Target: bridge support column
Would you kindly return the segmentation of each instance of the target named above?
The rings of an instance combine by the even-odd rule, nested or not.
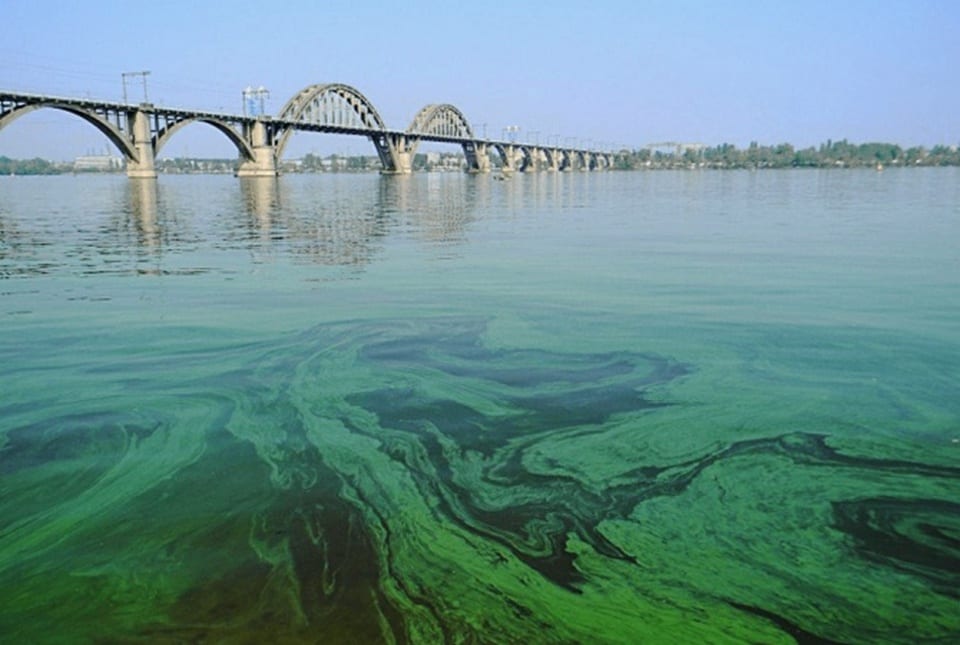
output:
[[[381,174],[411,174],[416,141],[411,142],[405,135],[383,134],[370,136],[376,148],[382,165]]]
[[[523,170],[523,165],[525,160],[525,156],[522,149],[518,146],[511,144],[501,145],[496,146],[501,159],[503,166],[502,168],[503,172],[511,172]]]
[[[253,159],[242,159],[236,173],[237,177],[275,177],[279,175],[277,164],[275,147],[270,140],[265,122],[258,120],[251,125],[244,125],[244,135],[253,150]]]
[[[558,172],[560,169],[560,153],[558,149],[554,148],[544,152],[547,158],[547,170],[554,172]]]
[[[538,148],[538,170],[545,171],[551,171],[554,169],[552,165],[553,163],[547,148]]]
[[[131,178],[143,178],[152,179],[157,177],[155,166],[155,153],[152,140],[150,124],[147,114],[141,110],[137,110],[132,115],[128,114],[128,122],[132,121],[131,131],[133,142],[137,155],[137,159],[127,159],[127,175]]]
[[[477,141],[469,142],[463,144],[463,149],[467,164],[466,172],[471,173],[486,173],[491,171],[491,165],[488,153],[488,144]]]
[[[535,146],[527,149],[528,157],[527,164],[523,167],[523,171],[528,173],[539,172],[544,162],[544,154],[542,148]]]

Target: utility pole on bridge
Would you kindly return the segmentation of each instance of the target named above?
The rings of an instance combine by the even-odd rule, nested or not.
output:
[[[250,86],[243,90],[242,94],[243,98],[243,112],[244,116],[265,116],[265,99],[269,97],[269,92],[262,84],[259,88],[255,89]],[[256,100],[259,99],[259,114],[256,110]]]
[[[151,72],[147,70],[136,72],[126,72],[121,74],[122,79],[123,97],[123,103],[127,104],[128,100],[127,93],[127,87],[126,83],[128,77],[134,77],[138,76],[142,77],[144,97],[144,103],[149,103],[147,92],[147,80],[146,78]]]

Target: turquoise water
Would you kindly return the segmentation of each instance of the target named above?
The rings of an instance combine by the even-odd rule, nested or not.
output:
[[[0,640],[15,642],[585,642],[956,642],[960,625],[960,170],[920,169],[886,171],[657,172],[516,176],[507,181],[455,174],[286,176],[275,182],[208,176],[168,176],[146,183],[105,176],[0,179]]]

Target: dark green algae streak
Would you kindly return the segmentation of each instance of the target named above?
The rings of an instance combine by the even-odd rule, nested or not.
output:
[[[740,427],[736,438],[691,442],[672,435],[710,411],[696,401],[698,367],[660,355],[621,351],[595,353],[495,346],[486,336],[490,320],[471,316],[325,324],[271,344],[240,344],[205,372],[203,351],[193,357],[195,378],[171,382],[126,379],[127,370],[105,364],[84,374],[101,384],[100,396],[58,403],[53,397],[39,410],[7,405],[3,417],[17,420],[0,443],[0,631],[15,642],[645,642],[653,641],[768,642],[948,642],[960,632],[960,470],[954,460],[899,454],[881,444],[834,437],[830,427]]]

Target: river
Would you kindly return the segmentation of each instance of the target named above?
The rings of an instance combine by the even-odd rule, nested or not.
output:
[[[112,176],[0,177],[0,633],[11,642],[633,643],[638,642],[948,642],[960,636],[960,169],[936,169],[590,173],[493,176],[292,175],[273,180],[241,180],[224,176],[163,176],[155,182]]]

